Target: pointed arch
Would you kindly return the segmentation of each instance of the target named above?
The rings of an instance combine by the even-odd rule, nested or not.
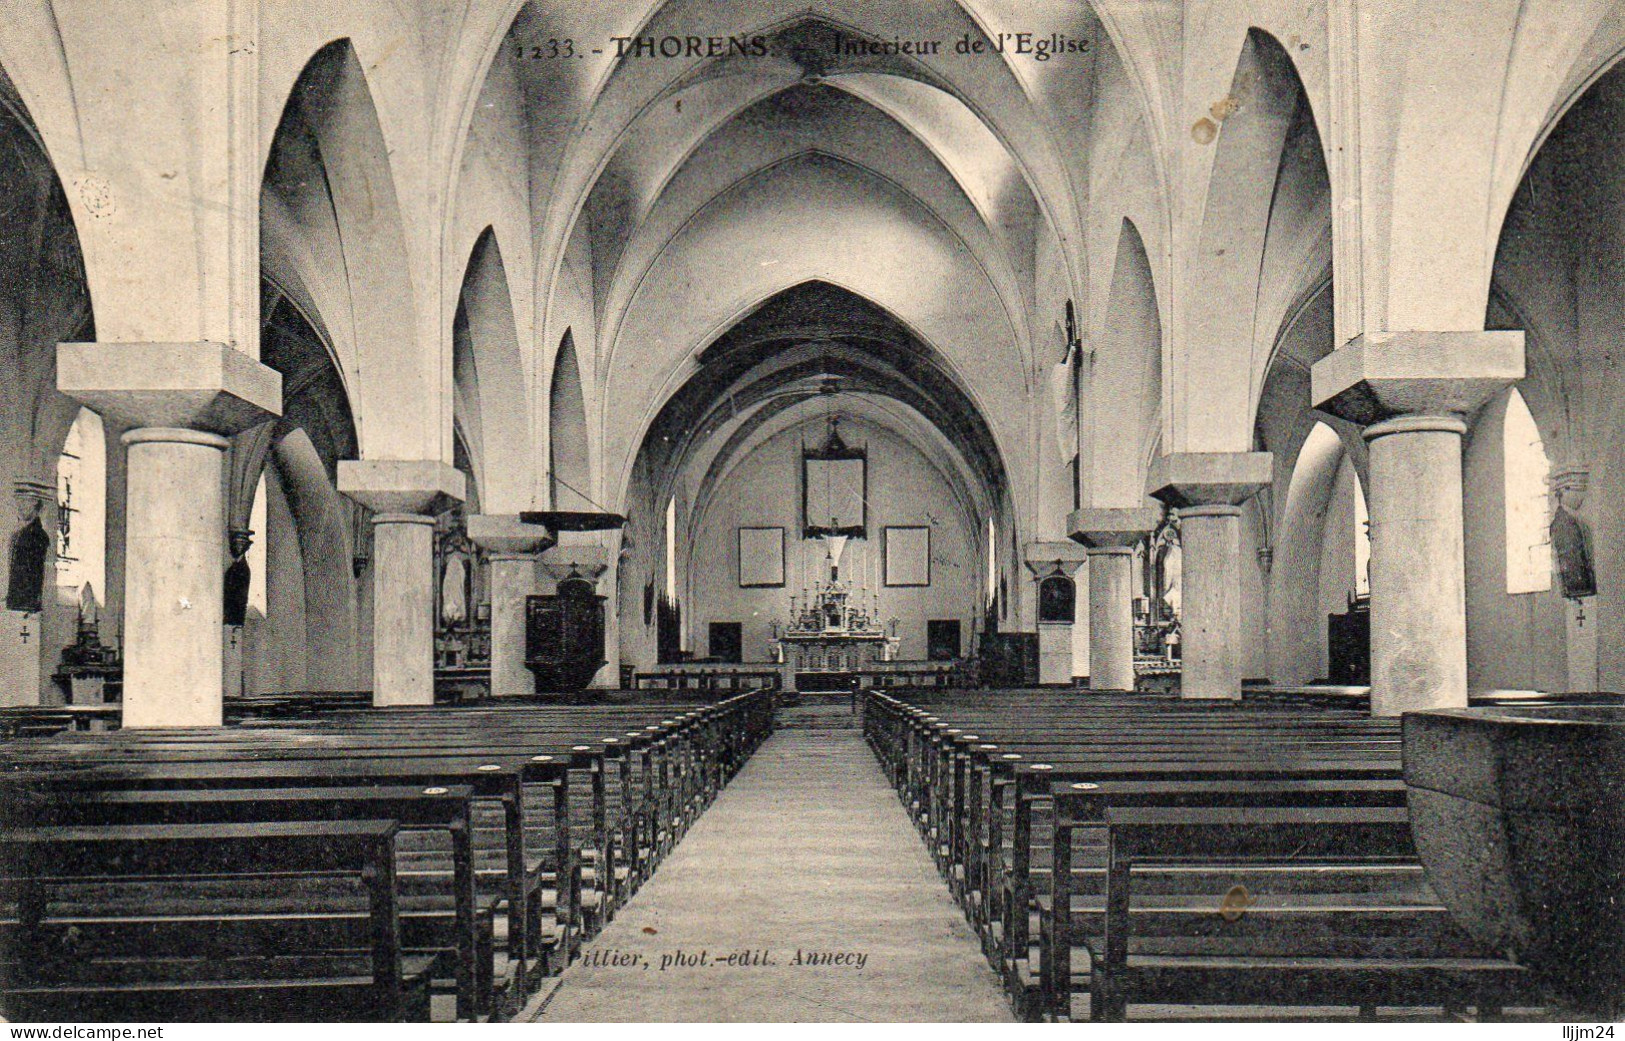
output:
[[[1268,601],[1269,675],[1275,683],[1294,685],[1327,677],[1326,615],[1342,610],[1362,586],[1358,570],[1364,556],[1360,543],[1366,536],[1359,522],[1364,513],[1363,489],[1338,433],[1324,422],[1315,422],[1297,453],[1276,531]]]
[[[525,507],[530,499],[533,454],[528,450],[531,428],[524,373],[508,275],[494,230],[488,226],[475,243],[466,269],[453,328],[453,383],[459,409],[467,408],[460,418],[475,469],[482,477],[482,500],[493,512],[510,513]]]
[[[358,406],[356,418],[364,456],[436,458],[440,453],[438,416],[418,404],[433,399],[439,387],[439,367],[433,352],[420,342],[416,294],[390,153],[364,69],[347,37],[328,43],[311,58],[295,83],[281,117],[265,177],[265,191],[278,195],[306,236],[336,247],[335,256],[320,248],[309,251],[323,269],[309,273],[306,278],[325,287],[327,298],[347,302],[347,315],[322,315],[325,324],[345,326],[344,339],[354,345]]]
[[[594,510],[589,437],[581,378],[572,331],[566,329],[554,363],[549,400],[549,470],[550,500],[555,510]]]
[[[1141,446],[1154,437],[1160,420],[1162,397],[1162,323],[1149,259],[1140,233],[1132,221],[1124,217],[1119,234],[1103,335],[1097,345],[1091,373],[1090,392],[1095,414],[1091,417],[1093,461],[1090,470],[1090,502],[1099,507],[1137,507],[1144,502],[1145,471],[1141,465]]]
[[[1306,106],[1295,66],[1278,41],[1262,30],[1252,29],[1244,41],[1221,122],[1206,122],[1215,153],[1200,210],[1196,249],[1189,263],[1188,291],[1183,295],[1183,340],[1172,373],[1174,451],[1248,451],[1252,436],[1249,412],[1251,357],[1259,332],[1260,278],[1284,151],[1295,123]]]

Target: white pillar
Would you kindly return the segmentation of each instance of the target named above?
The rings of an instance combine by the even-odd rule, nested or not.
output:
[[[487,557],[490,568],[491,614],[491,692],[492,696],[529,695],[535,692],[533,675],[525,668],[524,659],[526,632],[526,599],[535,592],[536,561],[534,554],[494,552]]]
[[[433,705],[434,572],[433,561],[434,517],[465,495],[463,474],[440,461],[340,461],[338,477],[339,490],[373,511],[373,705]]]
[[[1180,627],[1182,658],[1181,693],[1183,697],[1241,699],[1240,507],[1225,504],[1190,507],[1179,510],[1180,527],[1182,594]]]
[[[280,403],[281,375],[228,346],[214,343],[169,344],[61,344],[58,351],[58,387],[67,395],[131,428],[124,435],[127,481],[123,632],[124,666],[123,723],[124,727],[213,726],[221,724],[224,681],[222,636],[223,582],[226,557],[223,472],[227,435],[276,415]]]
[[[516,515],[474,515],[467,518],[469,537],[488,551],[491,603],[491,694],[498,697],[535,694],[535,678],[525,666],[526,599],[537,591],[537,553],[556,541],[544,526],[523,524]]]
[[[374,705],[432,705],[434,701],[434,567],[433,563],[434,517],[421,514],[380,513],[373,516],[374,638]]]
[[[1097,508],[1075,511],[1068,519],[1073,539],[1088,547],[1089,584],[1090,688],[1099,690],[1130,691],[1135,687],[1133,624],[1133,547],[1156,528],[1161,512],[1153,507],[1131,508]]]
[[[1412,709],[1467,706],[1467,682],[1461,439],[1467,427],[1460,417],[1406,415],[1372,425],[1363,433],[1369,446],[1372,616],[1372,712],[1377,715],[1396,715]]]
[[[1522,332],[1475,332],[1367,334],[1318,362],[1311,373],[1317,407],[1366,426],[1370,473],[1368,500],[1371,524],[1372,654],[1372,715],[1397,715],[1409,710],[1466,706],[1467,693],[1461,444],[1467,414],[1524,374]]]
[[[222,722],[223,665],[222,634],[225,522],[221,475],[228,439],[211,433],[175,428],[139,428],[124,434],[128,472],[124,726],[219,726]],[[195,681],[198,676],[220,677],[206,686]]]
[[[1240,504],[1270,483],[1273,461],[1269,453],[1175,453],[1161,457],[1154,466],[1151,483],[1153,496],[1179,509],[1182,599],[1180,621],[1182,661],[1181,696],[1196,699],[1240,699],[1242,674]]]
[[[1131,691],[1135,687],[1132,588],[1133,550],[1129,547],[1109,546],[1089,550],[1089,579],[1090,685],[1093,689],[1111,691]]]

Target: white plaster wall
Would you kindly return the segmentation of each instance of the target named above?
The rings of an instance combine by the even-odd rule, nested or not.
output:
[[[1470,689],[1530,689],[1560,691],[1568,687],[1564,602],[1555,587],[1547,592],[1507,594],[1505,506],[1505,458],[1502,431],[1507,398],[1503,395],[1480,411],[1464,449],[1463,474],[1464,500],[1464,556],[1466,588],[1468,678]]]
[[[737,528],[741,526],[783,526],[786,530],[787,582],[810,582],[821,576],[822,542],[796,540],[793,536],[800,507],[800,452],[803,437],[810,445],[823,438],[823,423],[810,423],[772,438],[734,468],[721,485],[698,526],[689,573],[691,596],[687,608],[692,649],[703,656],[711,620],[743,622],[743,648],[746,661],[768,661],[772,654],[771,623],[787,618],[791,589],[742,589],[738,587]],[[849,542],[843,558],[842,579],[858,581],[866,566],[871,591],[884,526],[928,524],[932,527],[932,585],[925,588],[880,588],[880,616],[898,619],[899,657],[918,660],[926,657],[926,620],[957,617],[962,623],[962,648],[969,654],[974,619],[978,616],[984,566],[977,535],[965,521],[947,482],[922,453],[890,432],[868,424],[842,422],[842,435],[851,443],[867,443],[869,450],[869,540]]]

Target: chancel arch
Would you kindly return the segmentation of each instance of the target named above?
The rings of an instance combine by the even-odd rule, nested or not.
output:
[[[622,665],[645,669],[662,656],[646,589],[663,589],[664,530],[670,503],[692,502],[691,514],[678,528],[691,542],[678,586],[686,592],[684,628],[696,653],[705,650],[712,633],[749,663],[779,664],[779,639],[838,577],[842,590],[893,643],[885,653],[899,660],[928,660],[933,631],[944,646],[951,625],[967,650],[986,624],[981,585],[989,550],[981,538],[982,523],[996,514],[1005,533],[1015,528],[1004,491],[1004,463],[985,421],[932,348],[883,308],[839,286],[811,280],[771,298],[726,330],[703,351],[688,382],[667,401],[638,454],[628,495],[621,582],[620,628]],[[809,481],[841,480],[846,491],[818,508],[840,514],[834,521],[811,516]],[[1004,556],[1009,538],[991,550]],[[826,658],[815,671],[831,672]]]

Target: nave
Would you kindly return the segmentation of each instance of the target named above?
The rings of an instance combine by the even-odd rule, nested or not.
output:
[[[980,955],[977,938],[956,910],[842,700],[842,705],[780,710],[780,725],[625,913],[589,945],[582,961],[565,972],[537,1018],[543,1022],[699,1021],[904,1022],[999,1022],[1011,1019],[996,978]],[[589,965],[592,951],[644,956],[652,969]],[[792,965],[798,952],[863,957],[863,965]],[[736,951],[765,952],[776,964],[718,967],[713,962]],[[713,965],[660,969],[660,957],[708,951]]]
[[[1019,1018],[1153,1018],[1196,998],[1205,1016],[1299,1016],[1290,996],[1338,1001],[1315,1015],[1490,1019],[1618,1008],[1625,920],[1625,643],[1625,147],[1625,0],[221,0],[154,6],[150,0],[4,0],[0,60],[0,493],[14,497],[0,614],[3,1011],[32,1015],[503,1021],[523,1014],[640,895],[798,696],[853,696],[901,807]],[[1280,853],[1284,821],[1323,835],[1344,815],[1396,862],[1292,882],[1427,879],[1427,886],[1302,892],[1313,909],[1251,903],[1258,882],[1112,863],[1112,834],[1161,855]],[[708,870],[746,870],[718,848]]]
[[[1391,720],[1298,696],[1258,693],[1237,703],[1082,691],[873,691],[811,703],[763,688],[717,701],[481,706],[388,710],[312,700],[217,730],[139,729],[12,739],[1,757],[0,1005],[9,1019],[359,1021],[1076,1021],[1265,1019],[1539,1021],[1618,1012],[1622,925],[1617,883],[1594,865],[1617,863],[1618,839],[1575,763],[1550,756],[1554,740],[1609,753],[1618,700],[1548,698]],[[1523,800],[1499,803],[1483,793],[1512,785]]]

